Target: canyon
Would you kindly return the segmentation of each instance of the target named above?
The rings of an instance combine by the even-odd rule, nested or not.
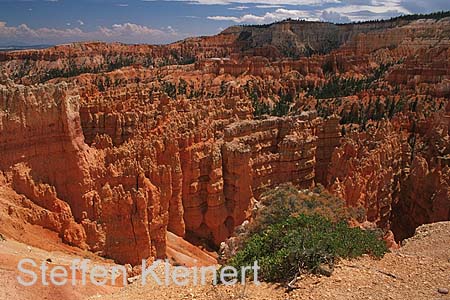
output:
[[[249,219],[263,192],[289,181],[302,190],[320,184],[344,200],[348,206],[363,212],[361,226],[379,226],[391,247],[414,234],[414,230],[422,224],[450,220],[450,18],[412,20],[399,18],[389,21],[339,25],[317,22],[287,21],[265,26],[234,26],[215,36],[194,38],[163,46],[111,44],[96,42],[63,45],[41,50],[26,50],[0,53],[0,229],[8,236],[24,241],[28,238],[23,223],[39,226],[57,233],[64,243],[132,267],[139,265],[142,259],[171,258],[178,263],[190,265],[215,263],[214,251],[245,221]]]

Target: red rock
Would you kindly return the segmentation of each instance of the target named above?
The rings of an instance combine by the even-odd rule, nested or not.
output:
[[[351,206],[366,208],[366,221],[385,230],[387,242],[393,244],[391,231],[399,240],[420,224],[449,218],[449,138],[450,106],[445,107],[449,89],[447,19],[437,21],[398,21],[345,25],[288,21],[265,27],[233,27],[216,36],[190,39],[166,46],[79,43],[54,47],[48,49],[0,53],[0,187],[13,196],[8,211],[14,220],[21,220],[53,230],[66,242],[111,258],[121,263],[139,264],[141,259],[181,257],[190,263],[179,245],[188,247],[194,256],[200,254],[179,239],[183,238],[195,244],[218,245],[232,234],[235,227],[250,218],[254,203],[265,190],[289,181],[305,189],[321,182]],[[325,84],[331,76],[366,78],[383,63],[397,63],[369,89],[338,99],[322,99],[320,103],[334,113],[368,111],[369,102],[379,100],[384,105],[390,95],[397,102],[404,94],[412,97],[391,121],[368,122],[369,129],[359,128],[361,132],[349,132],[341,142],[339,117],[333,116],[325,120],[317,116],[318,101],[307,93],[309,89]],[[260,101],[272,107],[286,94],[293,96],[291,115],[281,118],[271,117],[253,118],[252,101]],[[69,72],[81,74],[68,78],[49,78]],[[322,55],[305,55],[312,49],[326,53]],[[418,146],[413,149],[411,142],[415,135]],[[409,107],[415,101],[417,106],[413,113]],[[288,42],[295,46],[286,50]],[[45,81],[44,85],[30,85]],[[397,87],[403,94],[396,94]]]

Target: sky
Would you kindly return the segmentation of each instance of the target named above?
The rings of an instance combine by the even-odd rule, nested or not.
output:
[[[340,23],[365,20],[381,19],[411,13],[426,13],[442,10],[450,10],[450,0],[255,0],[90,0],[0,0],[0,46],[23,45],[61,44],[70,42],[99,40],[109,42],[165,44],[193,36],[211,35],[216,34],[230,26],[244,24],[261,24],[270,23],[288,18],[296,19],[319,20]]]

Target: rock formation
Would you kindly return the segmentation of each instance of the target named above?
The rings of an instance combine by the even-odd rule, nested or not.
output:
[[[328,176],[328,181],[331,185],[330,190],[334,192],[347,202],[350,207],[363,208],[366,213],[366,220],[375,223],[381,228],[390,230],[390,224],[392,208],[400,192],[400,181],[402,166],[402,137],[387,124],[383,124],[378,128],[371,127],[367,132],[357,133],[353,136],[347,137],[341,146],[334,152]]]
[[[81,100],[79,96],[71,96],[77,91],[64,84],[36,87],[13,86],[3,89],[2,146],[2,169],[11,174],[10,187],[44,209],[59,214],[47,226],[60,233],[67,242],[94,251],[99,251],[121,263],[138,264],[140,259],[150,257],[164,257],[166,253],[166,231],[190,238],[205,239],[217,245],[233,233],[234,228],[249,217],[254,199],[265,189],[289,181],[304,187],[311,187],[314,183],[317,140],[315,134],[323,122],[313,113],[291,117],[241,121],[232,123],[221,119],[237,108],[224,106],[221,112],[198,110],[200,105],[219,107],[213,100],[197,105],[180,102],[186,111],[181,111],[164,96],[153,99],[147,110],[137,111],[121,102],[121,110],[100,112]],[[31,220],[32,223],[43,225],[48,221]],[[198,119],[198,113],[205,115],[203,119]]]
[[[408,131],[400,131],[398,126],[406,121],[399,119],[394,119],[392,124],[388,122],[383,122],[376,127],[372,126],[365,132],[348,136],[339,148],[334,152],[328,175],[328,181],[330,189],[347,201],[348,205],[352,207],[363,207],[366,212],[366,220],[375,224],[382,229],[393,231],[396,239],[400,241],[414,234],[414,229],[423,224],[447,220],[450,212],[450,185],[448,180],[450,169],[446,163],[449,147],[449,140],[448,121],[439,114],[435,115],[427,122],[417,126],[411,124]]]
[[[233,27],[216,36],[190,39],[165,46],[79,43],[43,49],[0,53],[0,188],[11,197],[8,218],[42,226],[56,232],[67,243],[113,259],[120,263],[138,265],[142,259],[185,256],[177,245],[182,239],[214,249],[250,216],[254,205],[264,190],[289,181],[304,189],[320,183],[345,200],[349,206],[365,209],[364,218],[400,240],[410,235],[418,225],[428,222],[450,219],[449,204],[449,50],[448,19],[414,21],[400,18],[392,21],[342,25],[289,21],[261,27]],[[196,253],[200,260],[210,261],[209,257]]]

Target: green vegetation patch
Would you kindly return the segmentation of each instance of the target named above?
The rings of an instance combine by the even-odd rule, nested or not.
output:
[[[282,282],[292,279],[298,273],[317,273],[322,265],[326,264],[332,267],[338,258],[354,258],[365,254],[369,254],[375,257],[382,257],[387,250],[384,242],[378,238],[376,232],[363,230],[359,228],[350,228],[345,221],[333,222],[319,215],[302,215],[289,218],[282,222],[271,225],[261,233],[251,236],[243,248],[229,261],[229,265],[239,268],[243,266],[250,266],[257,260],[261,269],[260,279],[267,281]]]
[[[341,258],[353,258],[366,254],[379,258],[387,252],[386,244],[381,239],[380,231],[370,231],[349,227],[347,219],[351,216],[356,216],[354,211],[346,209],[342,200],[330,194],[320,187],[311,192],[299,191],[290,185],[285,185],[266,193],[265,198],[266,204],[256,216],[248,235],[244,238],[236,255],[228,261],[228,265],[239,269],[243,266],[252,266],[256,260],[260,266],[259,279],[274,282],[286,282],[303,273],[320,273],[323,266],[327,266],[332,269],[336,261]]]

